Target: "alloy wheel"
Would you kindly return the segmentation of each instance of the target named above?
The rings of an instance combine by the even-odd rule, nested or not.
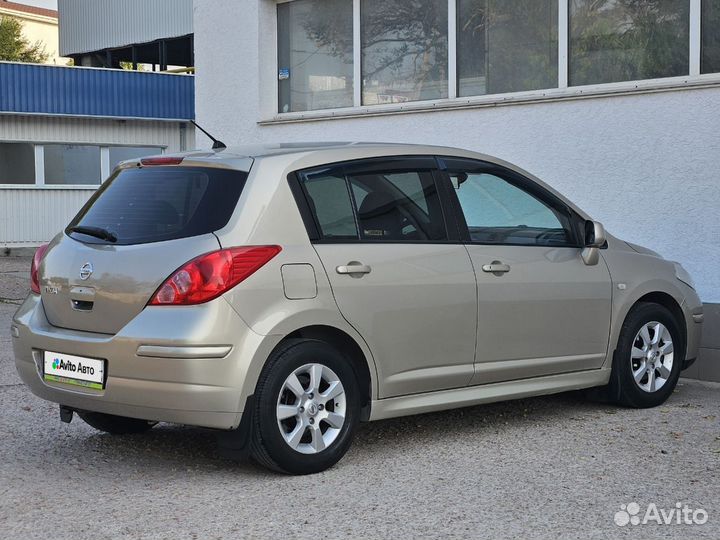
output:
[[[276,412],[277,423],[284,440],[293,450],[305,454],[315,454],[321,452],[332,444],[337,438],[346,420],[346,399],[345,390],[339,377],[327,366],[317,363],[306,364],[295,370],[287,377],[281,388],[278,398]]]
[[[653,321],[644,324],[636,334],[631,351],[631,368],[634,380],[638,387],[647,393],[652,393],[662,388],[671,376],[674,358],[674,348],[671,335],[666,326],[659,322]]]

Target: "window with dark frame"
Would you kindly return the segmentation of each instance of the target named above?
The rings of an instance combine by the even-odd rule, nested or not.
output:
[[[359,168],[346,175],[341,169],[302,173],[300,178],[312,214],[324,240],[333,241],[400,242],[433,242],[447,240],[447,234],[442,206],[433,175],[431,171],[397,171],[379,172],[373,168],[371,172],[363,172]]]

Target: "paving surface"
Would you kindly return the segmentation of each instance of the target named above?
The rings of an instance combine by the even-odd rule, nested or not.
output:
[[[59,422],[57,407],[33,396],[20,384],[14,369],[8,328],[15,301],[26,293],[28,260],[0,259],[0,415],[0,534],[3,539],[163,538],[174,539],[253,538],[435,538],[720,538],[720,385],[683,380],[667,404],[652,410],[632,410],[586,402],[573,394],[522,400],[362,425],[350,453],[332,470],[311,477],[288,477],[269,473],[249,463],[236,464],[219,458],[210,431],[164,424],[143,435],[116,437],[95,432],[76,418],[70,426]],[[615,514],[632,501],[638,503],[641,517],[651,503],[668,513],[679,503],[707,511],[708,521],[701,525],[615,524]]]

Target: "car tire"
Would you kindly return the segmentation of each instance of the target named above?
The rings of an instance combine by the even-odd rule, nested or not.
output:
[[[258,464],[278,472],[301,475],[321,472],[335,465],[348,451],[359,420],[359,392],[353,368],[348,360],[336,349],[323,341],[304,339],[287,340],[272,353],[262,372],[256,389],[252,428],[251,455]]]
[[[684,360],[685,350],[683,336],[679,329],[678,322],[670,311],[663,306],[653,303],[639,303],[631,309],[622,326],[613,362],[613,367],[608,392],[615,402],[625,406],[636,408],[646,408],[658,406],[665,402],[675,389]]]
[[[156,422],[101,413],[88,411],[76,411],[83,421],[92,427],[100,431],[115,435],[120,435],[141,433],[149,430],[153,428]]]

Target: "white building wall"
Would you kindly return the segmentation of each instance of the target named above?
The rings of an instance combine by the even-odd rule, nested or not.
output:
[[[175,152],[194,146],[193,129],[186,129],[184,136],[178,122],[115,120],[104,119],[10,115],[0,115],[0,142],[29,142],[35,144],[47,143],[140,146],[158,146],[158,151]],[[94,192],[97,186],[0,186],[0,247],[35,246],[50,239],[67,225],[70,220]]]
[[[624,239],[646,246],[683,263],[695,278],[703,302],[720,302],[720,172],[720,133],[718,125],[720,106],[720,86],[659,92],[455,110],[267,125],[258,125],[258,121],[272,117],[275,98],[273,1],[195,0],[196,65],[203,66],[196,79],[196,106],[198,123],[229,144],[280,141],[322,140],[410,142],[456,146],[483,152],[511,161],[544,179],[606,225],[610,232]]]

